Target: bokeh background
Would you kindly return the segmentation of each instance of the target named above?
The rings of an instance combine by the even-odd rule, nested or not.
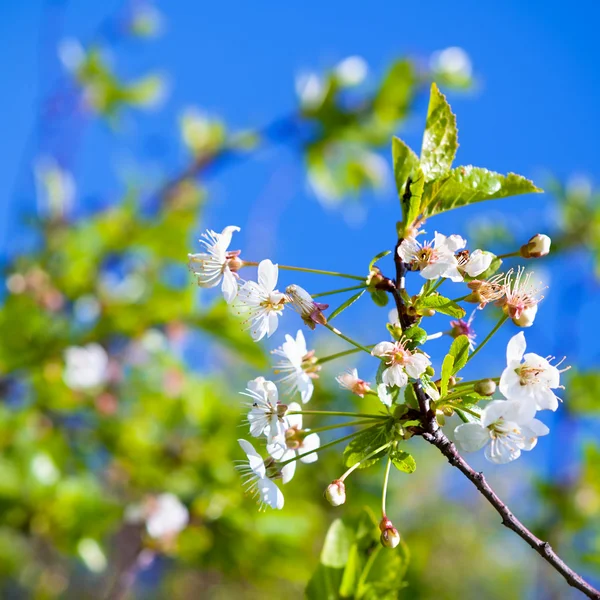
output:
[[[322,490],[343,468],[339,452],[322,453],[319,465],[305,466],[287,487],[285,511],[261,514],[243,493],[232,462],[241,457],[235,440],[243,433],[240,390],[248,379],[269,372],[269,351],[300,325],[296,315],[286,314],[276,335],[267,344],[255,346],[214,291],[198,291],[186,267],[187,253],[198,251],[197,237],[205,228],[242,227],[234,242],[246,259],[361,273],[375,254],[392,246],[399,209],[390,169],[392,133],[419,149],[430,80],[438,81],[457,114],[460,146],[456,162],[528,175],[548,193],[463,209],[435,218],[429,229],[468,236],[472,246],[510,252],[538,231],[553,236],[554,254],[532,266],[549,289],[527,338],[531,351],[566,358],[571,366],[559,412],[543,417],[552,433],[515,463],[497,468],[471,456],[518,515],[597,585],[600,581],[599,314],[600,211],[595,183],[598,160],[599,49],[594,42],[599,10],[596,3],[512,2],[353,3],[253,4],[32,1],[4,1],[0,7],[0,62],[4,92],[0,97],[0,249],[5,275],[0,313],[0,588],[5,598],[102,598],[120,593],[141,598],[299,598],[317,565],[324,534],[335,515],[356,515],[364,505],[377,509],[381,471],[360,472],[350,483],[351,502],[335,511],[323,502]],[[410,550],[402,598],[577,598],[531,549],[502,528],[496,515],[440,456],[416,441],[410,442],[419,466],[413,475],[396,474],[390,493],[390,513]],[[126,508],[165,491],[176,495],[190,511],[190,523],[175,540],[152,540],[125,518]],[[366,344],[380,341],[389,311],[364,298],[339,317],[338,326]],[[97,382],[85,371],[83,387],[68,377],[68,349],[98,343],[107,361]],[[353,361],[324,367],[312,405],[316,408],[346,407],[355,402],[337,390],[333,377]],[[500,374],[511,324],[469,368],[474,377]],[[343,81],[335,67],[348,56],[361,56],[369,66],[363,81]],[[338,287],[338,281],[283,273],[281,288],[294,281],[317,293]],[[323,355],[346,348],[319,331],[309,335],[309,345]],[[449,338],[429,344],[434,363],[446,354]],[[482,338],[495,321],[479,313],[474,323]],[[435,316],[426,326],[430,333],[447,328],[447,319]],[[461,47],[465,54],[438,54],[447,47]],[[373,378],[373,364],[366,362],[361,373]]]

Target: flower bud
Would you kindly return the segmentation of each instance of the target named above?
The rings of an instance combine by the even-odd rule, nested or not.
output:
[[[334,480],[326,489],[325,496],[328,501],[332,506],[336,507],[341,505],[345,503],[346,497],[345,484],[340,480]]]
[[[393,549],[397,547],[400,542],[400,535],[398,531],[395,527],[391,526],[383,530],[381,534],[380,539],[381,543],[384,547]]]
[[[474,391],[479,394],[485,396],[489,396],[493,395],[496,390],[496,384],[493,380],[489,379],[485,379],[477,382],[474,386]]]
[[[525,258],[539,258],[548,255],[551,247],[551,238],[544,234],[537,234],[531,238],[528,243],[522,246],[519,253]]]
[[[320,303],[314,301],[309,293],[298,285],[293,284],[286,287],[286,292],[288,299],[292,306],[300,315],[305,324],[314,331],[316,324],[327,324],[327,319],[321,312],[327,309],[329,305]]]
[[[538,307],[537,303],[522,310],[521,314],[519,316],[512,319],[514,324],[520,327],[530,327],[534,322]]]

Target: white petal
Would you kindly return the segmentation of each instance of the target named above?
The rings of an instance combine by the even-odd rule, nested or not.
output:
[[[465,272],[471,277],[476,277],[488,269],[492,262],[494,255],[488,252],[478,249],[470,254],[468,261],[464,268]]]
[[[288,427],[294,427],[298,429],[302,429],[302,414],[286,414],[285,418],[287,422]],[[298,412],[302,410],[301,406],[297,402],[293,402],[288,405],[288,412]]]
[[[281,491],[272,480],[265,478],[258,480],[257,488],[260,494],[262,502],[263,502],[272,508],[281,509],[284,505],[284,498]]]
[[[303,454],[312,450],[314,450],[320,447],[320,439],[317,433],[310,433],[304,440],[301,448],[299,452]],[[312,453],[300,459],[304,463],[312,463],[318,461],[318,456],[316,452]]]
[[[391,387],[395,386],[400,387],[404,387],[408,381],[408,377],[402,367],[398,365],[392,365],[392,366],[384,370],[382,374],[382,382]]]
[[[545,387],[537,387],[533,391],[533,397],[535,401],[535,405],[538,410],[547,410],[556,411],[559,405],[559,402],[557,397],[549,388]]]
[[[262,457],[258,454],[251,443],[246,440],[242,439],[238,439],[238,442],[242,449],[246,454],[248,459],[249,465],[253,472],[260,477],[265,477],[265,470],[264,461]]]
[[[295,474],[297,464],[296,460],[285,465],[281,470],[282,479],[282,483],[285,484],[292,480]],[[292,453],[293,458],[294,453]]]
[[[303,372],[298,375],[297,381],[297,386],[303,403],[309,402],[313,394],[314,390],[314,384],[312,379],[305,373]]]
[[[454,434],[455,438],[461,449],[467,452],[473,452],[481,449],[484,445],[490,441],[490,434],[489,430],[478,423],[465,423],[456,427]]]
[[[375,345],[371,351],[372,356],[384,356],[389,353],[393,351],[395,347],[393,343],[387,341],[383,341]]]
[[[226,267],[223,273],[222,290],[225,300],[229,304],[234,300],[237,294],[238,286],[237,280],[234,274]]]
[[[306,341],[303,332],[299,329],[296,336],[296,344],[299,352],[303,356],[304,356],[308,353]]]
[[[391,407],[392,403],[392,396],[388,391],[387,387],[383,382],[377,386],[377,394],[381,402],[386,406]]]
[[[492,441],[486,449],[485,454],[486,458],[490,461],[497,464],[505,464],[514,460],[520,457],[521,451],[513,446],[507,443],[502,438],[498,438]]]
[[[515,362],[519,363],[522,359],[526,349],[526,342],[524,332],[521,331],[510,339],[507,346],[506,356],[507,358],[507,365],[510,365]]]
[[[437,262],[425,266],[420,272],[421,276],[428,280],[432,280],[444,276],[443,273],[447,270],[447,265],[442,264]]]
[[[233,232],[239,232],[240,228],[236,226],[228,226],[223,229],[220,235],[217,243],[220,249],[224,251],[227,250],[231,242]]]
[[[258,270],[258,281],[260,286],[269,292],[274,291],[277,284],[278,276],[278,266],[274,264],[268,258],[259,263]]]
[[[278,326],[278,314],[274,312],[269,312],[267,317],[266,324],[266,328],[267,336],[270,337],[276,330]]]
[[[466,240],[459,235],[453,234],[446,238],[445,242],[445,246],[453,253],[457,252],[458,250],[462,250],[466,245]]]
[[[523,366],[534,368],[540,372],[538,376],[540,382],[551,388],[557,388],[560,384],[560,371],[554,366],[549,363],[545,358],[533,353],[524,354],[524,361]]]
[[[506,421],[518,421],[520,410],[520,402],[516,401],[500,400],[495,400],[490,402],[482,412],[481,417],[482,426],[487,427],[502,418]]]
[[[408,375],[414,378],[420,377],[431,363],[429,359],[424,354],[420,353],[415,353],[410,359],[405,366],[405,369]]]

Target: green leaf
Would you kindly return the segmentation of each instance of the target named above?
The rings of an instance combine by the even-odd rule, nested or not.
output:
[[[409,349],[413,349],[418,346],[423,344],[427,339],[427,332],[423,329],[416,325],[413,325],[404,332],[404,338],[409,342],[407,345]]]
[[[377,306],[383,307],[387,306],[389,301],[389,297],[387,293],[383,290],[374,290],[370,292],[370,294],[373,301]]]
[[[438,294],[434,294],[426,297],[419,298],[417,306],[417,310],[424,308],[430,308],[447,315],[458,318],[465,316],[465,310],[453,301]]]
[[[568,379],[568,383],[566,387],[568,395],[568,403],[569,409],[576,413],[591,414],[600,412],[600,373],[594,370],[571,373]]]
[[[370,262],[368,268],[369,272],[372,270],[376,262],[388,255],[393,251],[389,250],[384,250],[376,255]]]
[[[336,317],[349,307],[355,302],[365,293],[366,289],[363,289],[357,293],[352,296],[341,305],[328,316],[328,321],[332,321]]]
[[[413,473],[416,469],[416,463],[412,455],[406,452],[396,450],[390,453],[390,457],[394,466],[399,470],[403,472],[408,474]]]
[[[446,396],[448,392],[448,388],[449,378],[453,375],[454,361],[454,356],[450,354],[446,355],[442,364],[441,375],[441,397]]]
[[[456,338],[452,344],[449,351],[449,355],[453,357],[454,363],[452,370],[452,375],[455,375],[459,370],[463,368],[467,361],[469,350],[469,338],[465,335],[461,335]]]
[[[366,468],[372,465],[382,458],[385,453],[385,449],[367,460],[363,459],[386,442],[387,434],[385,427],[381,426],[376,428],[364,430],[348,444],[343,453],[346,466],[350,467],[361,461],[360,469]]]
[[[533,182],[519,175],[511,173],[505,176],[486,169],[469,165],[455,168],[446,176],[426,184],[422,201],[422,213],[427,217],[456,208],[483,201],[530,193],[538,193],[543,191],[535,186]]]
[[[392,154],[394,174],[398,193],[402,204],[402,211],[404,223],[410,223],[408,216],[410,212],[410,182],[415,179],[415,174],[419,168],[419,158],[403,141],[396,137],[392,138]],[[407,191],[407,181],[409,189]]]
[[[426,182],[433,181],[447,174],[451,167],[458,147],[457,136],[456,119],[445,97],[439,90],[436,84],[432,83],[427,117],[421,152],[421,166]]]
[[[346,526],[341,519],[336,519],[331,525],[326,535],[320,558],[320,562],[324,565],[333,568],[344,568],[348,559],[353,537],[352,532]]]
[[[352,598],[358,584],[363,567],[363,563],[359,551],[358,544],[354,543],[350,549],[349,555],[343,574],[342,580],[339,589],[339,595],[343,598]]]
[[[397,600],[399,591],[406,585],[404,580],[408,567],[410,558],[409,549],[402,539],[399,546],[393,550],[386,549],[380,546],[376,547],[370,556],[356,595],[357,600]]]

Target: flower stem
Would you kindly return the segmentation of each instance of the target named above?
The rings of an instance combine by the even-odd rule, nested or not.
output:
[[[316,364],[321,364],[352,354],[357,352],[362,349],[356,348],[344,351],[328,356],[317,359]]]
[[[366,278],[363,276],[359,276],[330,271],[284,265],[279,264],[278,267],[279,269],[286,270],[310,273],[341,277],[351,279],[358,280],[364,282]],[[244,266],[258,266],[259,263],[254,261],[244,261]]]
[[[291,462],[298,460],[318,451],[320,451],[332,446],[348,440],[352,438],[365,431],[381,426],[379,423],[370,427],[359,430],[331,442],[324,444],[319,447],[304,453],[282,462],[278,463],[280,467],[282,467]]]
[[[323,325],[335,334],[342,339],[359,349],[362,350],[370,355],[371,351],[357,342],[348,337],[343,334],[336,328],[327,323]]]
[[[446,278],[441,277],[436,283],[435,283],[427,293],[427,296],[431,295],[434,292],[445,282]]]
[[[343,423],[339,423],[331,425],[320,427],[314,428],[310,428],[310,433],[317,433],[340,428],[345,427],[349,427],[368,424],[372,425],[374,421],[370,418],[367,419],[351,421]]]
[[[462,301],[466,299],[470,294],[468,294],[463,296],[462,296],[458,298],[452,300],[452,302],[457,303]]]
[[[502,316],[496,325],[489,333],[485,338],[475,349],[472,354],[468,357],[466,362],[469,362],[486,344],[500,328],[508,318],[508,316],[503,314]]]
[[[383,450],[390,446],[392,442],[388,442],[381,446],[358,461],[347,470],[339,479],[342,483],[353,471],[360,467],[361,463],[371,458]]]
[[[353,286],[352,287],[342,288],[326,292],[319,293],[315,294],[312,294],[312,299],[340,293],[358,290],[365,288],[366,284],[361,285]]]
[[[381,419],[387,419],[389,415],[381,414],[367,414],[352,412],[326,411],[303,411],[289,411],[285,413],[288,414],[295,415],[293,414],[308,415],[335,416],[348,416],[365,418],[374,419],[372,418]]]
[[[382,515],[385,519],[386,515],[386,502],[387,490],[389,479],[389,477],[392,461],[388,456],[388,460],[386,466],[382,494]]]
[[[500,379],[499,377],[494,377],[496,378],[483,378],[475,380],[466,381],[457,383],[453,388],[454,389],[459,388],[465,386],[473,386],[481,381],[488,380],[488,379],[498,383]]]
[[[520,250],[518,250],[513,252],[500,255],[497,255],[497,258],[502,259],[520,256]]]

